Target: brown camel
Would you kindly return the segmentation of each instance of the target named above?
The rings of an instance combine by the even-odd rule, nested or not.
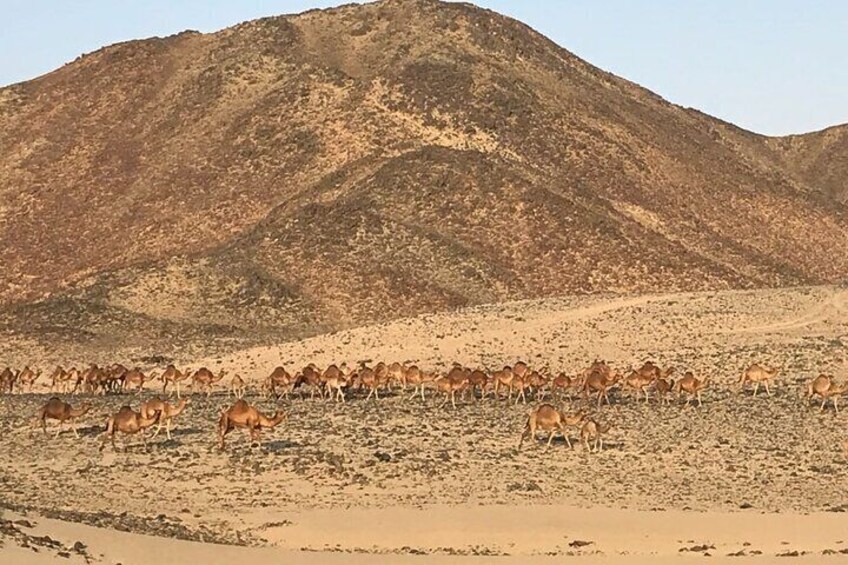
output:
[[[438,391],[445,394],[445,398],[440,407],[444,406],[449,400],[455,409],[456,407],[456,393],[464,390],[469,384],[468,378],[470,374],[470,370],[455,365],[446,375],[440,375],[433,381]]]
[[[195,387],[199,385],[201,392],[205,391],[208,398],[212,394],[214,385],[223,379],[226,373],[226,370],[221,370],[218,376],[215,376],[210,370],[205,367],[200,367],[192,376],[192,381],[190,385],[191,394],[195,393]]]
[[[176,389],[177,397],[179,400],[181,397],[181,388],[180,386],[181,382],[190,378],[192,372],[190,368],[186,368],[184,372],[180,372],[173,364],[169,364],[163,373],[160,377],[163,383],[163,387],[162,394],[167,394],[167,389],[168,385],[173,383]]]
[[[836,414],[838,414],[838,398],[848,390],[848,381],[839,386],[832,375],[826,375],[822,374],[817,377],[808,385],[807,394],[808,401],[812,399],[817,394],[822,400],[820,412],[824,411],[828,399],[831,398]]]
[[[171,441],[171,421],[182,413],[190,402],[190,399],[180,399],[176,405],[172,405],[162,399],[156,398],[147,401],[142,404],[139,411],[142,418],[148,420],[156,417],[157,413],[159,418],[152,437],[156,437],[160,431],[164,423],[166,430],[166,438]]]
[[[403,392],[406,392],[407,388],[406,373],[406,368],[398,362],[394,362],[388,366],[388,379],[390,384],[395,384],[400,387]]]
[[[35,383],[42,373],[41,370],[35,371],[31,370],[29,366],[25,366],[23,370],[18,374],[17,381],[20,392],[32,392]]]
[[[236,401],[234,405],[222,413],[218,425],[219,446],[222,451],[225,447],[225,436],[236,427],[243,428],[249,433],[251,440],[256,441],[261,448],[260,430],[273,428],[286,419],[286,414],[279,410],[270,418],[266,417],[254,407],[241,399]]]
[[[64,402],[57,397],[52,397],[48,401],[40,410],[38,415],[44,435],[47,435],[46,422],[49,419],[58,420],[59,424],[54,437],[58,437],[65,422],[69,422],[86,414],[90,409],[89,404],[84,404],[75,410],[70,404]],[[71,428],[76,437],[80,437],[75,426],[71,424]]]
[[[695,377],[691,371],[687,371],[681,379],[677,381],[674,387],[679,397],[685,394],[687,395],[686,404],[689,405],[692,400],[697,399],[699,408],[702,404],[701,397],[701,391],[709,385],[709,377],[706,377],[702,380]]]
[[[325,387],[327,398],[333,398],[337,401],[342,403],[346,402],[344,390],[348,385],[348,378],[338,366],[332,364],[323,372],[322,377]]]
[[[673,379],[658,378],[654,383],[654,387],[656,394],[658,403],[664,404],[671,403],[671,399],[669,398],[669,394],[673,389],[675,383]]]
[[[52,393],[57,390],[63,385],[67,382],[68,376],[68,372],[60,365],[54,369],[49,378],[51,383],[50,388],[50,392]],[[63,390],[58,392],[64,392]]]
[[[413,399],[420,394],[422,401],[426,400],[424,387],[434,381],[435,375],[421,371],[416,365],[412,365],[406,369],[405,376],[406,382],[413,387],[413,391],[409,399]]]
[[[620,373],[609,371],[597,371],[589,374],[586,378],[583,384],[584,399],[588,400],[589,391],[597,392],[597,404],[600,409],[603,400],[604,398],[609,406],[611,404],[609,399],[608,392],[613,388],[617,386],[620,378]]]
[[[140,433],[145,448],[147,448],[147,444],[144,430],[159,422],[160,413],[157,411],[153,417],[149,418],[144,418],[140,413],[136,412],[129,406],[123,406],[112,416],[108,418],[106,429],[100,448],[101,452],[104,448],[107,442],[110,438],[113,448],[117,451],[115,443],[115,433],[120,432],[126,435],[132,435]],[[126,442],[124,451],[126,451]]]
[[[7,366],[0,374],[0,392],[12,394],[18,376],[18,372],[14,372]]]
[[[139,368],[135,368],[124,373],[123,386],[123,390],[126,391],[134,387],[136,388],[136,392],[139,394],[143,391],[144,385],[147,381],[152,381],[157,379],[157,374],[153,372],[150,376],[146,376]]]
[[[586,417],[581,411],[574,415],[566,416],[560,411],[550,404],[543,404],[529,412],[519,443],[519,450],[523,444],[524,439],[528,437],[535,439],[537,429],[550,432],[546,448],[549,449],[553,438],[556,431],[559,431],[565,440],[569,448],[573,447],[566,432],[566,426],[573,426],[578,424]]]
[[[468,390],[473,398],[476,396],[476,390],[479,389],[480,393],[480,400],[484,399],[487,393],[487,388],[490,382],[490,377],[485,371],[478,369],[474,369],[468,376]]]
[[[508,391],[508,395],[507,400],[511,400],[513,392],[513,384],[516,378],[516,374],[511,366],[504,366],[501,370],[495,371],[492,375],[493,386],[492,391],[495,399],[500,399],[500,387],[506,387]]]
[[[769,388],[769,381],[773,379],[780,372],[776,369],[770,369],[764,366],[755,363],[746,369],[742,374],[740,381],[740,391],[744,391],[746,383],[750,382],[754,383],[753,397],[757,395],[758,390],[760,383],[764,384],[768,396],[772,395]]]
[[[298,373],[295,378],[293,387],[300,389],[300,397],[303,398],[302,386],[308,386],[311,400],[315,398],[316,393],[323,397],[323,389],[322,372],[313,364],[309,364]]]
[[[366,398],[367,402],[373,395],[375,400],[379,400],[379,384],[377,376],[374,370],[366,366],[358,371],[355,375],[355,383],[360,388],[365,388],[369,389],[369,393]]]
[[[289,395],[293,389],[295,381],[291,374],[282,366],[277,366],[269,376],[265,382],[263,389],[278,399],[282,396],[288,399]]]
[[[624,386],[635,391],[637,402],[640,396],[640,392],[644,394],[645,404],[649,401],[648,387],[655,382],[655,378],[652,376],[648,376],[645,372],[641,371],[631,371],[624,379]]]
[[[556,393],[557,398],[561,399],[565,394],[573,388],[577,387],[580,383],[579,379],[571,377],[564,373],[559,373],[556,377],[551,380],[550,387],[552,396]]]

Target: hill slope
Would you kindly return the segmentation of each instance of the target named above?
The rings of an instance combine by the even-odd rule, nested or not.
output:
[[[0,90],[0,302],[6,305],[6,324],[40,336],[107,341],[131,334],[159,341],[194,336],[301,335],[463,305],[570,293],[714,289],[835,282],[848,274],[848,216],[840,200],[839,171],[820,163],[846,157],[844,145],[807,143],[762,138],[705,115],[669,104],[655,94],[589,65],[517,21],[472,6],[424,0],[387,1],[253,21],[209,35],[193,33],[108,46],[41,78]]]

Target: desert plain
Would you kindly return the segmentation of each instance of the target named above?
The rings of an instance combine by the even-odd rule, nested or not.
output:
[[[848,290],[835,285],[764,290],[569,297],[503,303],[415,317],[285,343],[233,349],[217,344],[200,357],[175,360],[176,364],[239,373],[248,383],[247,399],[269,414],[281,408],[289,418],[263,435],[262,447],[252,446],[238,430],[230,436],[225,452],[216,447],[216,422],[221,409],[231,405],[225,378],[211,396],[192,394],[187,410],[176,419],[171,441],[161,434],[144,447],[137,436],[128,438],[126,450],[100,447],[106,416],[125,404],[134,405],[161,392],[161,383],[150,382],[142,394],[64,395],[72,403],[90,402],[94,409],[78,423],[79,434],[44,435],[33,419],[50,394],[43,380],[32,393],[0,396],[0,477],[3,512],[1,553],[7,563],[122,563],[250,560],[254,563],[553,563],[572,555],[577,563],[638,562],[675,563],[701,556],[728,562],[768,562],[775,556],[793,557],[793,562],[839,562],[848,551],[848,458],[843,446],[848,437],[848,416],[806,400],[806,384],[820,372],[845,376],[844,340],[848,334]],[[404,362],[443,372],[453,363],[491,369],[523,360],[533,367],[575,374],[598,357],[623,370],[648,360],[711,379],[700,408],[675,399],[669,406],[637,399],[629,390],[615,390],[609,407],[575,393],[553,401],[567,411],[584,410],[610,427],[602,452],[588,452],[571,429],[572,450],[558,437],[548,450],[543,435],[517,448],[528,411],[540,402],[531,395],[527,404],[496,398],[462,398],[455,409],[432,389],[423,401],[397,389],[377,400],[351,390],[345,404],[315,397],[262,398],[257,387],[277,364],[295,371],[306,364]],[[108,363],[139,353],[117,350],[111,359],[68,357],[79,352],[20,342],[2,352],[11,363],[38,365]],[[755,361],[779,368],[770,396],[738,387],[742,370]]]

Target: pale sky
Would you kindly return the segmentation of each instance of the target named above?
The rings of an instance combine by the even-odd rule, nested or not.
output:
[[[807,132],[848,121],[848,1],[838,0],[479,0],[475,3],[523,21],[590,63],[637,83],[678,104],[693,107],[756,132],[773,135]],[[0,86],[18,82],[49,72],[80,55],[119,41],[172,34],[187,29],[210,32],[250,19],[336,5],[339,1],[301,0],[0,0]]]

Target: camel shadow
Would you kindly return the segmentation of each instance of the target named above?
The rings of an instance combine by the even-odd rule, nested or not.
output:
[[[279,440],[266,441],[262,443],[262,448],[266,451],[276,453],[295,448],[304,447],[301,443],[283,439]]]

